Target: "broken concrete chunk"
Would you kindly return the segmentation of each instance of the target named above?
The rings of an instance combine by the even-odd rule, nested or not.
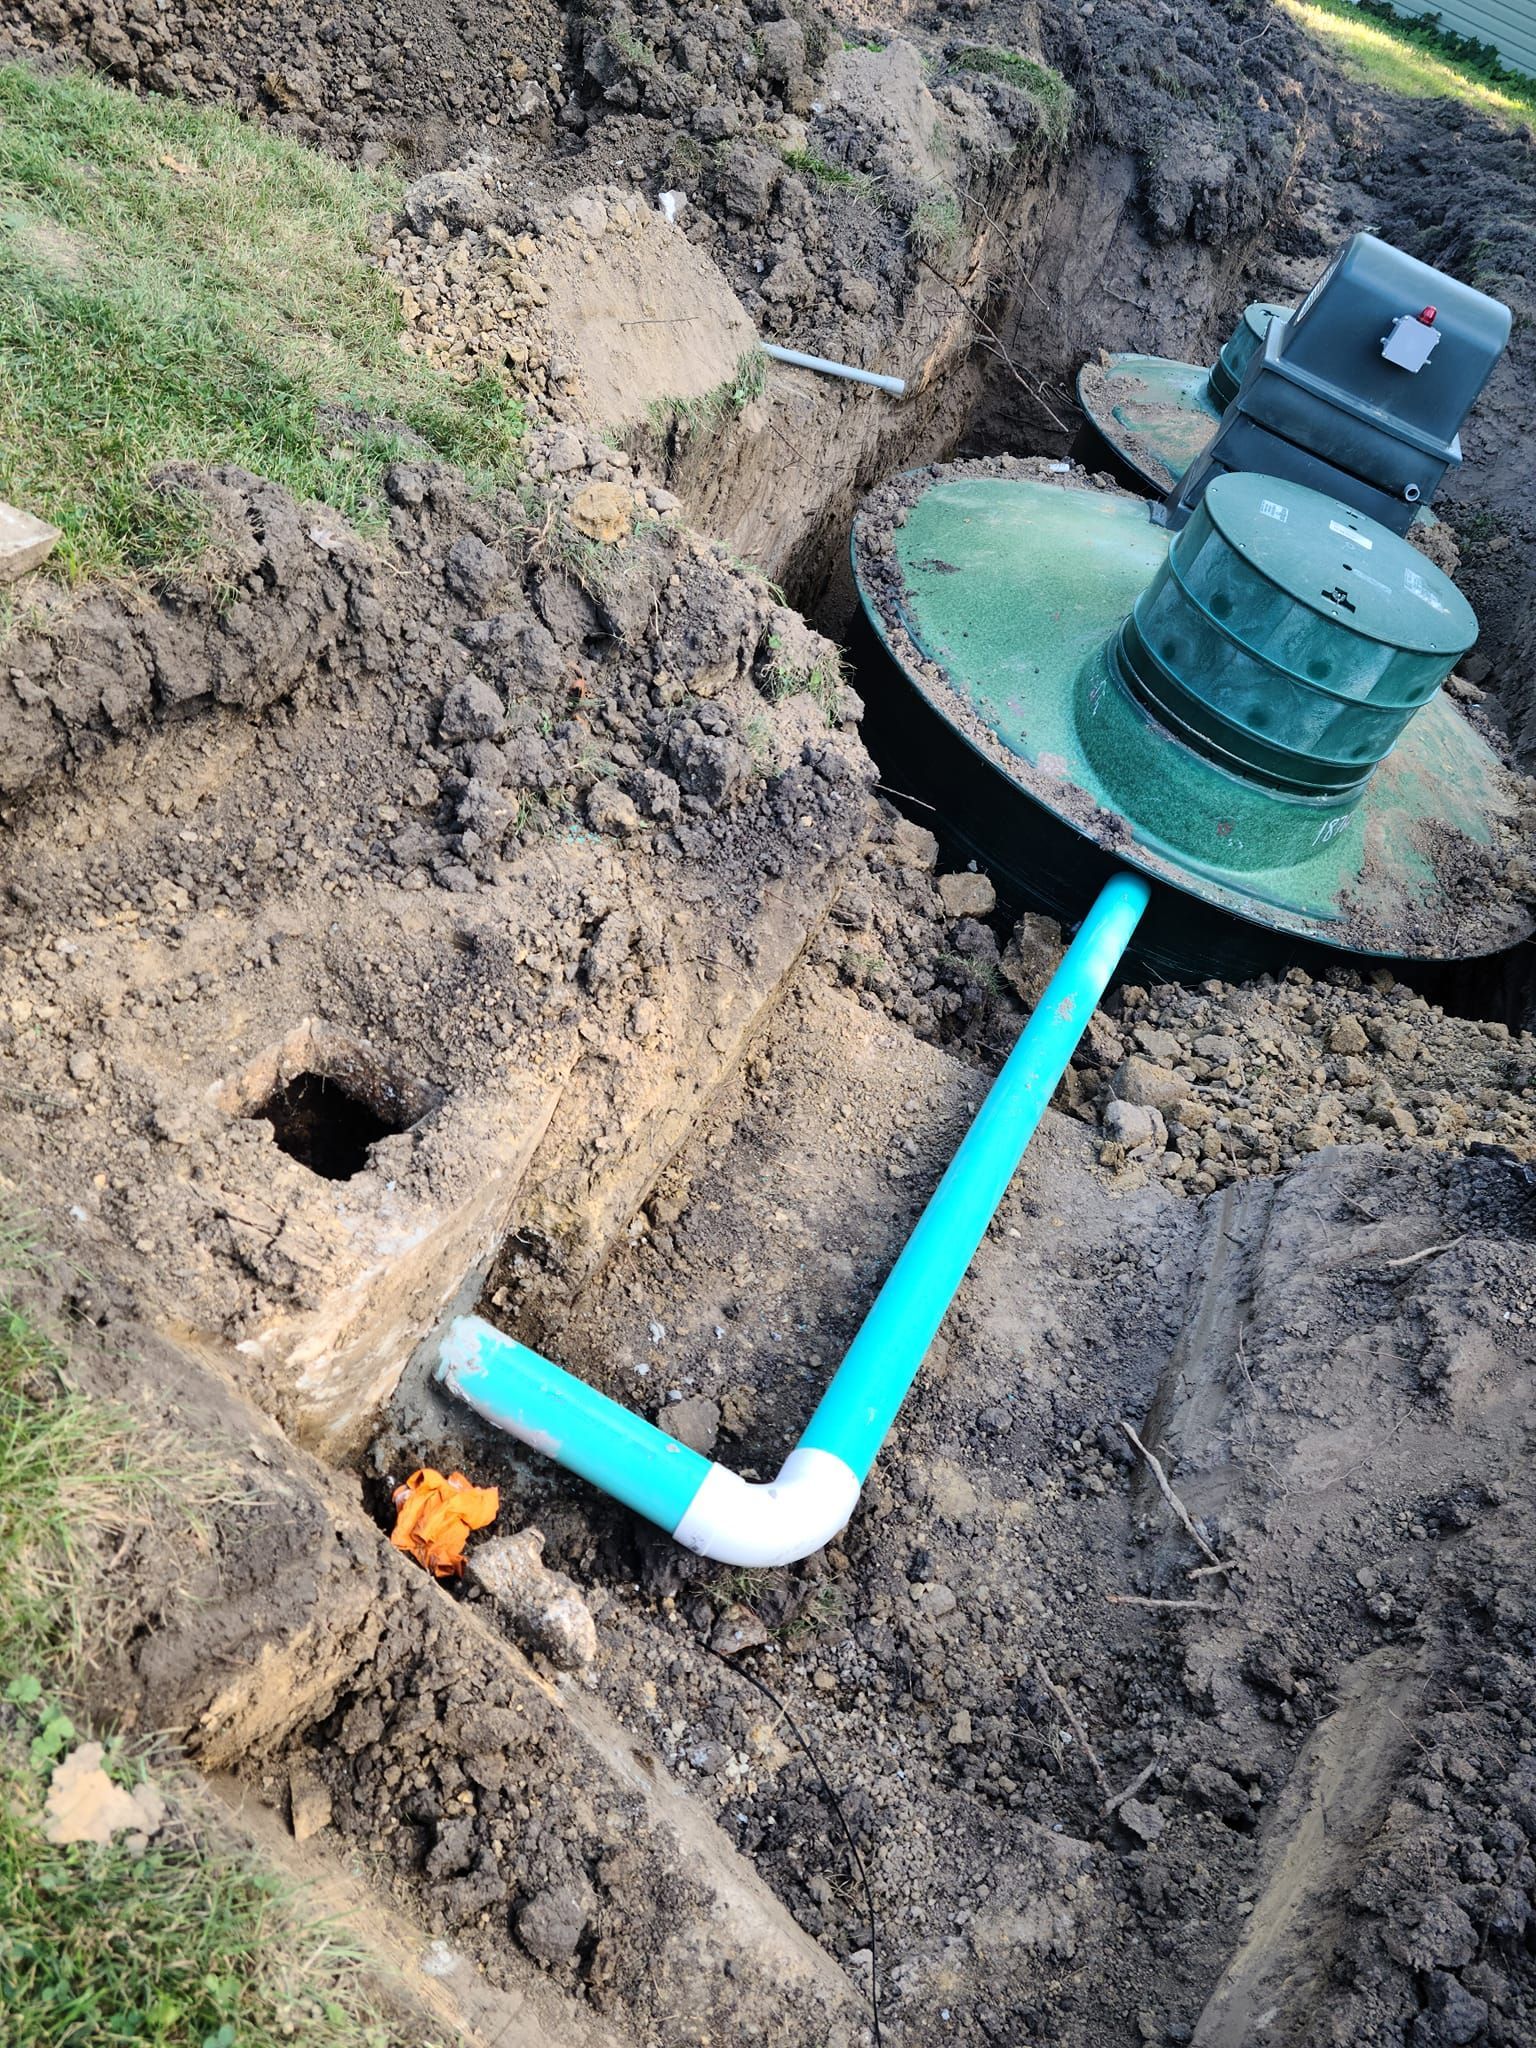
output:
[[[0,501],[0,584],[7,584],[39,566],[48,557],[61,536],[60,530],[26,511]]]
[[[510,1536],[494,1538],[478,1546],[468,1561],[468,1577],[490,1597],[514,1637],[526,1649],[544,1655],[560,1669],[582,1672],[591,1666],[597,1655],[597,1634],[593,1618],[574,1582],[542,1564],[545,1536],[534,1526]]]

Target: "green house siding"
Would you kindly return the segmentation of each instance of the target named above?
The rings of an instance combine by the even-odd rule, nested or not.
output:
[[[1437,13],[1444,28],[1494,45],[1505,63],[1536,76],[1536,0],[1427,0],[1427,9]],[[1397,0],[1399,12],[1416,12],[1416,5]]]

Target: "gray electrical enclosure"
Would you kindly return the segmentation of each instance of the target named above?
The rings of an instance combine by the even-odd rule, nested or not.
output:
[[[1304,484],[1344,500],[1401,534],[1460,457],[1459,429],[1505,348],[1512,318],[1503,304],[1363,232],[1340,252],[1293,315],[1270,326],[1212,440],[1165,502],[1167,524],[1180,527],[1214,476],[1244,469]]]

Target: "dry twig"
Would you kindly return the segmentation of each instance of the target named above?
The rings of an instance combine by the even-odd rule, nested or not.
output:
[[[1383,1265],[1386,1270],[1397,1270],[1415,1265],[1427,1259],[1455,1248],[1464,1240],[1465,1232],[1451,1240],[1425,1247],[1414,1253],[1401,1257],[1384,1261]]]
[[[1104,1803],[1103,1810],[1106,1814],[1112,1813],[1138,1793],[1159,1769],[1160,1759],[1153,1758],[1137,1775],[1132,1781],[1119,1792],[1110,1796]]]
[[[1186,1508],[1172,1488],[1161,1462],[1144,1444],[1130,1424],[1122,1420],[1121,1427],[1131,1443],[1146,1461],[1164,1498],[1188,1534],[1211,1564],[1216,1566],[1222,1562],[1212,1548],[1200,1534]]]
[[[1167,1598],[1115,1593],[1111,1592],[1104,1596],[1108,1604],[1127,1605],[1148,1608],[1194,1611],[1232,1612],[1224,1603],[1196,1598]]]
[[[1090,1766],[1100,1790],[1107,1793],[1108,1781],[1101,1763],[1089,1740],[1084,1725],[1065,1693],[1055,1684],[1038,1653],[1033,1653],[1032,1660],[1036,1675],[1062,1713]]]

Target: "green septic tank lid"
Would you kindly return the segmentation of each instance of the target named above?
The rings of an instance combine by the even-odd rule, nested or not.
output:
[[[1343,952],[1389,959],[1459,959],[1501,951],[1526,935],[1531,920],[1494,890],[1492,850],[1516,808],[1494,753],[1438,689],[1361,787],[1313,795],[1271,786],[1185,744],[1127,688],[1113,656],[1122,624],[1166,564],[1171,536],[1152,522],[1149,505],[1122,492],[992,464],[964,464],[913,471],[874,492],[854,522],[853,567],[863,609],[900,678],[861,677],[861,687],[892,690],[921,752],[921,723],[930,718],[968,753],[974,777],[957,830],[967,819],[995,840],[997,867],[1026,883],[1044,814],[1109,855],[1227,917]],[[1233,502],[1231,524],[1277,592],[1273,570],[1301,584],[1338,565],[1342,535],[1311,556],[1259,509],[1269,492],[1256,490],[1245,517]],[[1451,620],[1415,599],[1399,633],[1458,640],[1470,612],[1453,610],[1433,566],[1394,538],[1393,561],[1432,587]],[[1337,512],[1334,502],[1286,485],[1289,507],[1304,497]]]
[[[1120,353],[1083,365],[1076,380],[1078,402],[1089,422],[1111,452],[1160,495],[1176,484],[1209,442],[1252,357],[1259,351],[1272,320],[1288,315],[1289,307],[1262,302],[1249,305],[1238,325],[1210,367],[1131,352]]]
[[[1095,432],[1111,453],[1160,497],[1176,484],[1211,440],[1221,419],[1221,408],[1211,398],[1207,367],[1140,354],[1123,353],[1082,365],[1076,381],[1078,404]]]
[[[1454,659],[1474,645],[1479,627],[1471,606],[1447,576],[1406,541],[1357,510],[1304,486],[1246,473],[1230,473],[1216,479],[1204,494],[1210,517],[1225,541],[1249,566],[1299,604],[1358,635],[1408,652]]]

